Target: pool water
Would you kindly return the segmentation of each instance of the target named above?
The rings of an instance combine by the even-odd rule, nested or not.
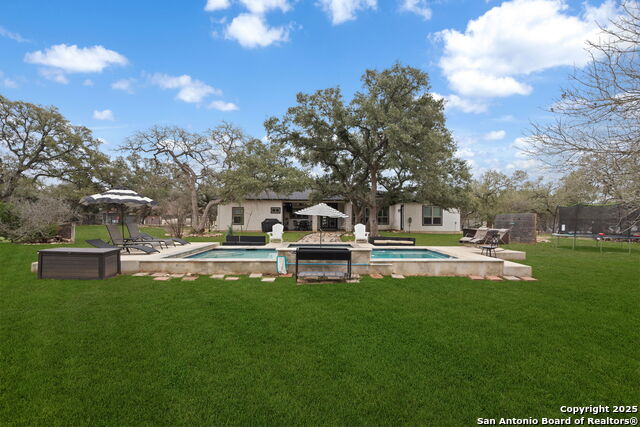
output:
[[[249,259],[276,260],[276,251],[272,249],[213,249],[185,257],[192,259]]]
[[[434,251],[426,249],[372,249],[371,259],[449,259],[454,257]]]

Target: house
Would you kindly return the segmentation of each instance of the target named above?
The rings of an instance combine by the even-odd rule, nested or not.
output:
[[[310,200],[310,190],[283,195],[270,192],[264,192],[254,196],[248,197],[242,202],[218,205],[217,229],[225,230],[231,225],[235,231],[261,231],[261,225],[264,220],[270,218],[280,220],[287,231],[304,230],[317,230],[319,226],[324,231],[340,230],[345,231],[353,231],[352,203],[336,198],[330,198],[322,201],[330,206],[348,215],[350,218],[340,219],[323,217],[319,218],[296,215],[295,212],[313,204]],[[455,210],[447,210],[437,206],[412,202],[410,203],[398,203],[383,207],[378,211],[378,222],[380,230],[393,230],[411,232],[420,232],[443,233],[460,231],[460,214]]]

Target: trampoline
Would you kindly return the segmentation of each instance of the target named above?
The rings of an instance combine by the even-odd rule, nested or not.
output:
[[[597,205],[578,204],[576,205],[557,208],[554,223],[554,228],[552,236],[556,238],[556,247],[558,247],[560,238],[572,238],[572,248],[575,249],[578,239],[593,239],[597,241],[602,252],[602,242],[609,241],[629,242],[629,252],[631,252],[631,243],[640,241],[640,209],[627,207],[619,204]]]

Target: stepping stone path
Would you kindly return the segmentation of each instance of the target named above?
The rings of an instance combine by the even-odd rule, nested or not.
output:
[[[151,276],[156,277],[162,277],[169,276],[169,274],[167,273],[158,272],[151,274]]]
[[[176,274],[171,274],[171,277],[174,278],[181,278],[186,275],[183,273],[174,273]]]
[[[131,276],[138,277],[148,276],[150,274],[147,272],[139,272],[134,274]]]
[[[359,283],[359,279],[349,279],[345,282],[350,283]]]
[[[375,274],[370,274],[370,277],[374,279],[381,279],[384,277],[380,274],[374,273]]]
[[[182,281],[193,281],[197,279],[198,279],[199,276],[186,276],[182,278]]]
[[[266,277],[261,279],[262,282],[268,282],[270,283],[275,282],[276,278],[274,277]]]
[[[511,281],[520,281],[520,278],[519,278],[515,276],[504,276],[504,279]]]
[[[230,281],[235,281],[239,280],[239,277],[231,276],[229,277],[227,277],[223,280]]]
[[[153,278],[155,279],[153,280],[160,281],[167,281],[171,279],[171,277],[169,276],[158,276]]]
[[[216,274],[209,276],[211,279],[224,279],[225,275],[223,274]]]
[[[405,279],[405,276],[401,274],[392,274],[391,277],[395,279]]]
[[[525,277],[521,277],[521,280],[526,281],[536,281],[538,280],[532,277],[526,276]]]
[[[471,276],[467,276],[472,280],[484,280],[484,277],[483,276],[473,275],[469,275]]]
[[[289,274],[282,274],[279,276],[285,278],[289,278],[293,277],[293,274],[292,273],[287,273]]]
[[[260,273],[251,273],[249,276],[249,278],[261,278],[262,276],[262,274]]]
[[[492,281],[502,281],[503,279],[501,277],[497,276],[487,276],[486,279]]]

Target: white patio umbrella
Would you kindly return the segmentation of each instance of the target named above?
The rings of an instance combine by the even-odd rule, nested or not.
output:
[[[349,216],[331,207],[324,203],[320,203],[319,204],[294,212],[298,215],[315,216],[319,217],[324,216],[332,218],[347,218]],[[322,231],[319,226],[320,232],[320,244],[322,244]]]
[[[114,204],[119,205],[121,213],[120,217],[121,222],[122,233],[124,237],[124,207],[138,207],[147,205],[154,206],[159,204],[157,202],[149,198],[140,195],[134,191],[126,189],[112,189],[105,192],[83,197],[80,201],[80,204],[86,205],[105,204]]]

